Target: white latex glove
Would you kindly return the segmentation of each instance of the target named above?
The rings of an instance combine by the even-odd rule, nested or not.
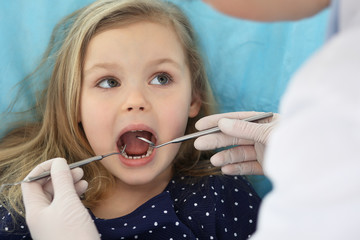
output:
[[[33,239],[40,240],[59,240],[100,239],[99,234],[87,210],[81,202],[78,195],[84,193],[88,185],[86,181],[82,180],[83,172],[80,168],[74,169],[70,171],[65,159],[58,158],[47,161],[37,166],[30,172],[28,176],[35,176],[51,169],[51,180],[45,179],[38,180],[30,183],[25,183],[21,184],[26,214],[26,221]]]
[[[199,120],[195,125],[198,130],[202,130],[217,126],[220,128],[221,132],[200,137],[194,141],[194,145],[197,150],[208,150],[231,146],[237,146],[232,148],[221,151],[212,156],[210,160],[214,166],[219,166],[224,174],[235,175],[256,175],[263,174],[263,170],[262,166],[264,157],[264,153],[267,141],[272,130],[275,124],[275,120],[279,117],[277,113],[272,117],[257,121],[257,123],[238,120],[243,119],[259,114],[258,112],[233,112],[231,113],[218,114],[205,117]]]

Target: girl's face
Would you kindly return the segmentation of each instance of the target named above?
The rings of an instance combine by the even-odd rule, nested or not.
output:
[[[119,183],[131,185],[155,184],[159,181],[171,179],[172,173],[172,164],[181,144],[173,144],[157,149],[150,148],[148,144],[136,138],[138,136],[144,137],[157,144],[162,143],[183,135],[186,128],[188,117],[193,117],[197,115],[201,104],[198,98],[192,98],[190,73],[186,63],[184,50],[178,38],[173,29],[167,26],[150,22],[142,22],[103,31],[94,36],[87,47],[84,62],[81,96],[80,119],[89,142],[94,152],[98,155],[121,151],[122,146],[126,145],[125,155],[114,155],[101,161],[105,168],[114,175]]]

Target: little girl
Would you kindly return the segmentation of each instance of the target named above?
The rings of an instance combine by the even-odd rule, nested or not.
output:
[[[91,156],[121,151],[126,144],[125,152],[84,166],[84,179],[89,182],[89,188],[82,197],[83,204],[88,208],[102,239],[247,239],[255,230],[257,214],[260,200],[247,181],[241,177],[235,178],[220,175],[218,169],[211,167],[206,153],[195,151],[192,140],[182,144],[173,144],[156,149],[137,139],[138,135],[158,144],[195,131],[194,124],[199,118],[211,114],[214,103],[201,58],[196,46],[193,30],[183,13],[171,3],[155,0],[100,0],[71,15],[58,27],[65,35],[63,40],[57,31],[48,52],[47,61],[55,60],[52,74],[45,90],[44,97],[35,108],[35,120],[18,127],[11,131],[1,140],[0,149],[1,184],[20,181],[37,165],[47,160],[60,156],[72,163]],[[24,211],[20,188],[13,187],[4,190],[1,196],[0,215],[0,239],[32,239],[24,220]]]

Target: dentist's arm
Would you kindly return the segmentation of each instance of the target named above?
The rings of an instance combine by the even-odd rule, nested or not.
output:
[[[250,20],[259,21],[282,21],[297,20],[308,17],[312,16],[319,12],[325,8],[330,5],[330,0],[202,0],[213,7],[217,10],[225,14],[236,17]]]
[[[263,174],[263,170],[262,166],[266,144],[270,134],[275,125],[278,114],[274,114],[274,116],[261,120],[256,123],[238,120],[260,114],[255,112],[233,112],[231,113],[218,114],[205,117],[201,119],[196,123],[196,127],[199,131],[216,126],[220,127],[221,133],[211,134],[200,137],[195,140],[194,146],[199,150],[208,150],[231,146],[237,146],[232,148],[221,151],[212,156],[210,160],[213,165],[221,167],[223,174],[235,175],[239,174],[242,175]]]
[[[23,198],[26,212],[26,221],[33,239],[40,240],[46,240],[50,239],[55,240],[65,239],[70,240],[88,239],[91,240],[100,239],[96,228],[87,210],[81,202],[78,195],[84,193],[87,188],[87,182],[81,179],[83,175],[82,170],[78,168],[70,171],[65,159],[57,158],[45,162],[35,167],[29,176],[35,176],[51,169],[51,180],[43,179],[29,183],[24,183],[21,185],[23,194]]]

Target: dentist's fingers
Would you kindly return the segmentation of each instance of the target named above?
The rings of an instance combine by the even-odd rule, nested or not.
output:
[[[253,141],[247,140],[246,140],[221,133],[213,133],[215,134],[211,134],[203,136],[202,136],[196,139],[194,143],[194,147],[199,150],[208,150],[215,149],[223,147],[231,146],[244,145],[253,145],[254,143]]]
[[[210,158],[211,163],[215,166],[220,167],[230,164],[238,163],[242,162],[251,161],[256,161],[257,159],[257,154],[255,150],[254,146],[238,146],[240,147],[236,147],[221,151],[221,152],[217,153]]]
[[[231,175],[262,175],[264,174],[263,169],[259,162],[257,161],[247,161],[249,162],[244,162],[233,164],[226,165],[221,168],[221,170],[224,174]]]
[[[255,115],[260,114],[260,112],[229,112],[231,113],[216,114],[208,116],[202,118],[196,122],[195,126],[198,130],[202,130],[218,126],[218,121],[222,118],[241,119],[243,119],[254,116]]]
[[[73,193],[75,193],[76,192],[73,181],[72,175],[69,167],[65,159],[55,159],[57,160],[53,162],[51,169],[52,182],[53,190],[58,194],[54,194],[54,201],[56,201],[56,199],[66,199],[70,197],[68,196],[74,197]]]
[[[252,140],[261,143],[265,144],[266,143],[271,132],[273,128],[273,123],[266,123],[262,124],[249,122],[235,119],[232,119],[224,118],[219,120],[218,125],[222,132],[231,136],[244,139]]]
[[[37,207],[42,207],[47,205],[51,203],[52,197],[52,195],[48,193],[43,191],[43,186],[48,180],[45,178],[29,183],[22,183],[21,186],[24,202],[25,207],[26,209],[28,205],[31,205]],[[53,160],[53,159],[44,162],[35,167],[27,176],[26,178],[29,177],[33,177],[50,170]]]
[[[84,174],[83,170],[80,168],[76,168],[71,170],[71,174],[75,188],[76,191],[79,196],[83,194],[86,190],[86,189],[84,190],[85,185],[84,185],[85,183],[81,182],[80,184],[80,181],[82,178]],[[54,191],[51,179],[51,177],[46,184],[44,186],[44,192],[45,190],[48,194],[53,195],[54,193]],[[86,187],[87,187],[87,183],[86,182]],[[83,179],[82,181],[84,181]]]

